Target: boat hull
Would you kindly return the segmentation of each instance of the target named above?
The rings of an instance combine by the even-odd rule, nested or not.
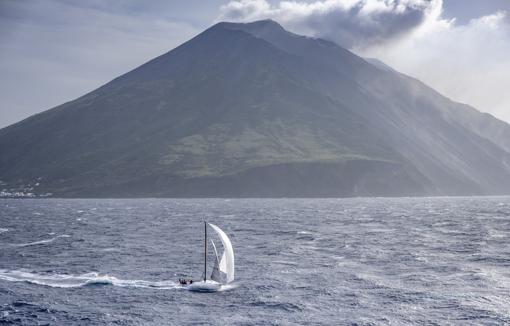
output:
[[[206,292],[204,293],[212,292],[216,292],[220,290],[221,288],[221,284],[213,281],[201,281],[199,282],[195,282],[191,284],[185,286],[186,289],[190,291],[197,292]]]

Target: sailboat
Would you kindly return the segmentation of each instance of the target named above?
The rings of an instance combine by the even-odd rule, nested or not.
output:
[[[211,223],[204,222],[204,265],[203,278],[199,281],[195,281],[185,287],[189,290],[200,292],[214,292],[220,290],[222,285],[230,283],[234,281],[234,254],[232,245],[230,240],[224,231],[217,226]],[[221,241],[223,250],[219,256],[217,248],[213,240],[210,238],[214,254],[215,262],[209,278],[207,277],[208,245],[208,225],[216,233]]]

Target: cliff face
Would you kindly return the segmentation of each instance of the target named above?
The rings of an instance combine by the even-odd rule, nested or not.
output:
[[[220,23],[173,50],[149,62],[82,97],[0,130],[0,187],[10,192],[20,190],[64,196],[107,197],[158,196],[226,196],[287,197],[449,195],[510,194],[510,126],[488,115],[449,100],[420,82],[373,61],[367,61],[328,41],[300,36],[288,32],[271,20],[247,24]]]

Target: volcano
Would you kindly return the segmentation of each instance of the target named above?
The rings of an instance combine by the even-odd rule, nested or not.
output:
[[[0,187],[5,195],[17,192],[64,197],[312,197],[478,195],[510,194],[510,125],[466,105],[454,102],[417,80],[402,74],[375,60],[362,58],[329,41],[297,35],[287,31],[274,21],[266,20],[246,24],[218,23],[187,42],[75,100],[33,116],[0,130]]]

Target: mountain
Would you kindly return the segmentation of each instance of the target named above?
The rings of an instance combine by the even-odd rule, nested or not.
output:
[[[5,196],[15,192],[66,197],[135,197],[139,196],[198,197],[283,197],[466,195],[510,194],[510,125],[465,105],[453,102],[417,80],[404,75],[373,59],[364,59],[329,41],[292,34],[273,21],[265,20],[246,24],[219,23],[187,42],[79,98],[0,130],[0,180]]]

